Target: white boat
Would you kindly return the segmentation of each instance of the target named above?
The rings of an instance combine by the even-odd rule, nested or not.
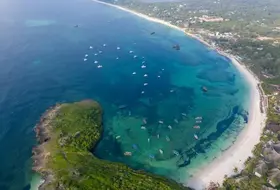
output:
[[[99,63],[97,62],[99,61],[94,61],[95,64]]]
[[[107,44],[103,44],[103,47],[107,46],[105,45]]]
[[[100,55],[102,52],[103,51],[99,51]]]
[[[148,84],[149,83],[144,83],[144,86],[147,86]]]
[[[116,136],[116,140],[117,139],[121,138],[121,136]]]
[[[198,117],[196,117],[195,120],[201,120],[203,118],[200,116]]]
[[[133,58],[137,58],[137,54],[136,56],[135,54]]]
[[[148,142],[150,142],[150,138],[148,138]]]
[[[164,122],[161,120],[158,121],[159,124],[163,124]]]
[[[102,65],[98,65],[97,68],[102,68]]]
[[[161,70],[164,71],[164,69]]]
[[[88,54],[85,54],[85,57],[88,57]]]
[[[201,123],[202,121],[201,120],[197,120],[196,123]]]
[[[156,77],[160,78],[162,76],[159,75]]]
[[[159,149],[160,154],[163,154],[163,150]]]
[[[159,135],[158,133],[157,136],[158,140],[160,136]]]
[[[119,58],[120,57],[116,57],[117,61]]]
[[[146,127],[142,126],[141,128],[142,130],[146,130]]]
[[[87,61],[86,57],[85,59],[84,57],[84,61]]]
[[[146,61],[142,61],[142,64],[146,63],[144,62]]]
[[[147,77],[149,75],[145,74],[144,73],[144,77]]]
[[[92,45],[91,47],[90,45],[89,49],[93,49]]]
[[[173,150],[173,154],[177,156],[179,156],[179,152],[175,150]]]
[[[133,53],[133,51],[129,51],[129,53]]]
[[[170,139],[167,135],[166,137],[166,141],[168,141],[169,143]]]
[[[117,47],[117,50],[120,50],[120,47]]]
[[[181,113],[181,115],[186,117],[188,115],[185,113]]]
[[[134,75],[137,73],[135,72],[131,73]]]
[[[173,89],[169,91],[171,92],[171,93],[175,91]]]
[[[176,123],[179,123],[177,119],[174,119],[175,124]]]
[[[141,68],[146,68],[146,66],[144,65],[142,65]]]
[[[127,156],[131,156],[132,154],[132,153],[127,151],[123,153],[125,154],[123,155]]]
[[[97,56],[99,54],[96,53],[93,55]]]
[[[171,131],[172,127],[171,124],[170,126],[169,124],[168,127]]]
[[[141,94],[144,94],[146,92],[142,91]]]
[[[195,134],[194,133],[194,137],[197,141],[198,140],[198,136]]]

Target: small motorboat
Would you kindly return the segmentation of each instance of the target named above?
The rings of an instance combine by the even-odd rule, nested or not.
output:
[[[144,126],[141,127],[142,130],[146,130],[146,127]]]
[[[171,92],[171,93],[175,91],[173,89],[169,91]]]
[[[147,77],[149,75],[145,74],[144,73],[144,77]]]
[[[117,50],[120,50],[120,47],[117,47]]]
[[[103,44],[103,47],[106,47],[106,44]]]
[[[160,135],[158,133],[157,136],[158,140],[160,137]]]
[[[171,131],[172,127],[171,124],[170,126],[169,124],[168,127]]]
[[[137,58],[137,54],[136,56],[135,54],[133,58]]]
[[[116,140],[117,139],[121,138],[121,136],[116,136]]]
[[[143,118],[142,120],[145,125],[147,124],[147,122],[146,118]]]
[[[146,63],[144,62],[146,61],[142,61],[142,64]]]
[[[86,57],[85,59],[84,57],[84,61],[87,61]]]
[[[85,54],[85,57],[88,57],[88,54]]]
[[[201,88],[203,92],[207,92],[209,90],[204,86],[201,87]]]
[[[161,120],[158,121],[159,124],[163,124],[164,122]]]
[[[195,134],[194,133],[194,137],[197,141],[198,140],[198,136]]]
[[[148,138],[148,144],[150,142],[150,138]]]
[[[135,72],[131,73],[134,75],[137,73]]]
[[[116,60],[120,59],[118,58],[120,57],[116,57]]]
[[[201,120],[197,120],[196,123],[202,123],[202,121]]]
[[[170,139],[167,135],[166,137],[166,141],[168,141],[169,143]]]
[[[176,123],[179,123],[177,119],[174,119],[175,124]]]
[[[97,62],[99,61],[94,61],[95,64],[99,63]]]
[[[181,113],[181,115],[186,117],[188,115],[185,113]]]
[[[196,129],[200,129],[200,126],[197,125],[192,128]]]
[[[103,53],[101,52],[103,51],[99,51],[99,54]]]
[[[173,154],[177,156],[179,156],[179,152],[175,150],[173,150]]]
[[[141,94],[144,94],[146,92],[142,91],[141,90]]]
[[[155,156],[151,154],[150,153],[149,158],[154,159],[155,157]]]
[[[123,155],[128,156],[132,156],[132,153],[127,151],[123,153],[125,154]]]
[[[93,55],[97,56],[99,54],[96,53]]]
[[[134,52],[133,51],[129,51],[130,54]]]
[[[159,149],[160,154],[163,154],[163,150],[161,149]]]
[[[196,117],[195,120],[201,120],[203,118],[200,116],[198,117]]]
[[[142,65],[141,68],[146,68],[146,66],[144,65]]]
[[[147,86],[148,84],[149,83],[144,83],[144,86]]]
[[[97,68],[102,68],[103,66],[102,65],[98,65]]]
[[[159,75],[156,77],[160,78],[162,76]]]
[[[93,47],[91,46],[89,46],[89,49],[93,49]]]
[[[180,46],[177,44],[175,45],[173,45],[173,49],[178,50],[180,50]]]

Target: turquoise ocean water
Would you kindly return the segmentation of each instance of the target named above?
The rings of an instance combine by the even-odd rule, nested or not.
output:
[[[94,152],[99,158],[126,163],[136,169],[142,169],[172,178],[180,182],[185,182],[195,169],[208,163],[232,144],[248,117],[248,103],[245,96],[249,93],[248,84],[228,59],[207,48],[199,42],[187,37],[183,33],[159,24],[153,23],[124,12],[86,0],[36,1],[2,0],[0,4],[0,146],[1,153],[0,162],[0,190],[29,189],[34,174],[31,170],[32,160],[30,159],[32,148],[36,143],[33,128],[45,110],[58,102],[72,102],[90,98],[100,102],[104,110],[104,132],[102,140]],[[182,48],[178,51],[171,47],[179,43]],[[201,89],[205,85],[209,91],[205,93]],[[196,117],[202,117],[201,123],[197,123]],[[131,152],[132,156],[124,156],[124,152]],[[194,129],[198,125],[201,129]],[[155,32],[154,36],[149,34]],[[74,27],[78,23],[78,28]]]

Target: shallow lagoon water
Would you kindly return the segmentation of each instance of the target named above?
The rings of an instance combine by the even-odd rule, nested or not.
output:
[[[31,170],[31,150],[36,143],[33,128],[43,112],[49,107],[58,102],[71,102],[89,98],[99,100],[104,110],[104,133],[101,141],[94,153],[100,158],[126,163],[135,169],[143,169],[184,182],[201,165],[206,164],[232,143],[243,125],[247,109],[246,96],[249,92],[248,86],[243,78],[227,59],[180,32],[155,23],[150,22],[121,11],[85,0],[37,2],[28,1],[24,2],[2,1],[0,7],[15,7],[0,11],[1,36],[0,55],[0,149],[2,153],[0,165],[0,189],[29,189],[33,174]],[[36,24],[36,27],[30,27],[25,24],[30,20],[43,21],[50,24]],[[203,117],[199,130],[193,128],[199,115]],[[180,52],[171,47],[175,44],[181,44]],[[207,86],[208,92],[204,93],[200,86]],[[126,151],[131,152],[133,156],[123,156]],[[194,139],[194,134],[198,135],[198,140]],[[143,127],[144,119],[148,123]],[[149,35],[154,31],[156,35]],[[78,24],[78,28],[73,27]]]

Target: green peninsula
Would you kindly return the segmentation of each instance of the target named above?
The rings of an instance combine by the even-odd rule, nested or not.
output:
[[[170,190],[189,189],[171,180],[158,176],[146,173],[142,171],[136,171],[123,164],[110,162],[96,158],[91,152],[97,143],[101,136],[102,128],[102,110],[100,106],[97,102],[90,100],[86,100],[77,103],[56,105],[48,110],[42,117],[35,129],[39,145],[33,149],[34,170],[42,175],[44,182],[39,188],[40,190],[51,189],[84,190],[92,190],[96,189],[101,190],[147,190],[151,189],[156,190]]]

